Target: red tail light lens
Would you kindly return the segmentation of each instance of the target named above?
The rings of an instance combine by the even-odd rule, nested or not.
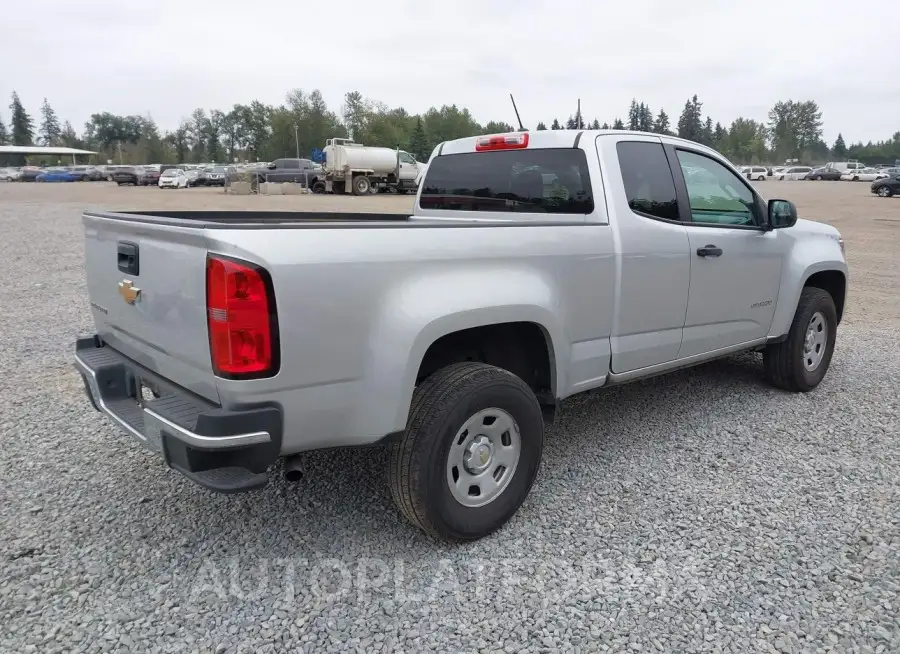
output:
[[[529,140],[529,134],[525,132],[523,133],[485,136],[477,138],[475,147],[476,151],[510,150],[527,148]]]
[[[231,378],[255,378],[275,375],[278,367],[278,348],[274,301],[270,279],[266,271],[252,264],[219,257],[210,256],[207,260],[207,306],[209,337],[212,364],[216,376]]]

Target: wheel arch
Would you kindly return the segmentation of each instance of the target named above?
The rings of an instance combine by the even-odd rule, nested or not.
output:
[[[544,360],[537,366],[547,385],[544,401],[552,403],[566,383],[563,362],[569,359],[563,330],[553,309],[557,305],[556,296],[548,280],[534,271],[514,269],[487,279],[476,271],[463,270],[409,280],[392,293],[369,333],[370,353],[364,374],[367,396],[357,416],[358,426],[366,431],[377,430],[383,435],[401,431],[405,426],[414,391],[418,382],[440,363],[453,363],[451,354],[460,352],[456,345],[465,345],[486,337],[497,346],[487,362],[497,362],[514,357],[504,336],[515,335],[514,344],[540,347]]]

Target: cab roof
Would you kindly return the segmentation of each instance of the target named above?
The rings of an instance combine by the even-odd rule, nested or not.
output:
[[[528,131],[528,140],[527,149],[576,147],[582,143],[601,135],[613,135],[622,136],[626,135],[659,138],[666,143],[690,145],[692,148],[715,152],[714,150],[695,142],[673,136],[655,133],[629,130],[598,130],[586,129],[576,130],[567,129],[563,130],[550,130]],[[503,134],[470,136],[437,144],[432,156],[436,156],[476,152],[476,143],[487,136],[499,136]],[[514,135],[523,134],[516,130],[505,134]]]

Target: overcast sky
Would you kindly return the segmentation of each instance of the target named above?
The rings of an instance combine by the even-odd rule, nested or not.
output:
[[[291,88],[320,89],[333,110],[339,111],[344,92],[352,90],[417,114],[433,105],[452,104],[468,107],[479,121],[515,121],[507,94],[513,92],[527,127],[574,113],[579,96],[586,119],[626,119],[630,99],[647,102],[655,113],[662,105],[675,123],[688,96],[698,94],[706,113],[725,124],[739,116],[765,120],[768,108],[779,99],[816,100],[823,112],[825,137],[830,144],[840,131],[848,141],[885,139],[900,128],[900,5],[897,0],[635,0],[408,0],[327,2],[312,0],[156,0],[148,3],[113,0],[48,0],[15,4],[15,18],[8,9],[0,26],[0,117],[9,124],[8,95],[15,89],[34,118],[45,95],[63,120],[69,119],[79,132],[92,112],[151,115],[166,130],[197,107],[223,109],[256,99],[277,105]]]

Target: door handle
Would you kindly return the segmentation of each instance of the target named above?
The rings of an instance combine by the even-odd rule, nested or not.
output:
[[[707,245],[697,249],[697,255],[701,257],[718,257],[723,254],[723,250],[719,248],[714,245]]]

